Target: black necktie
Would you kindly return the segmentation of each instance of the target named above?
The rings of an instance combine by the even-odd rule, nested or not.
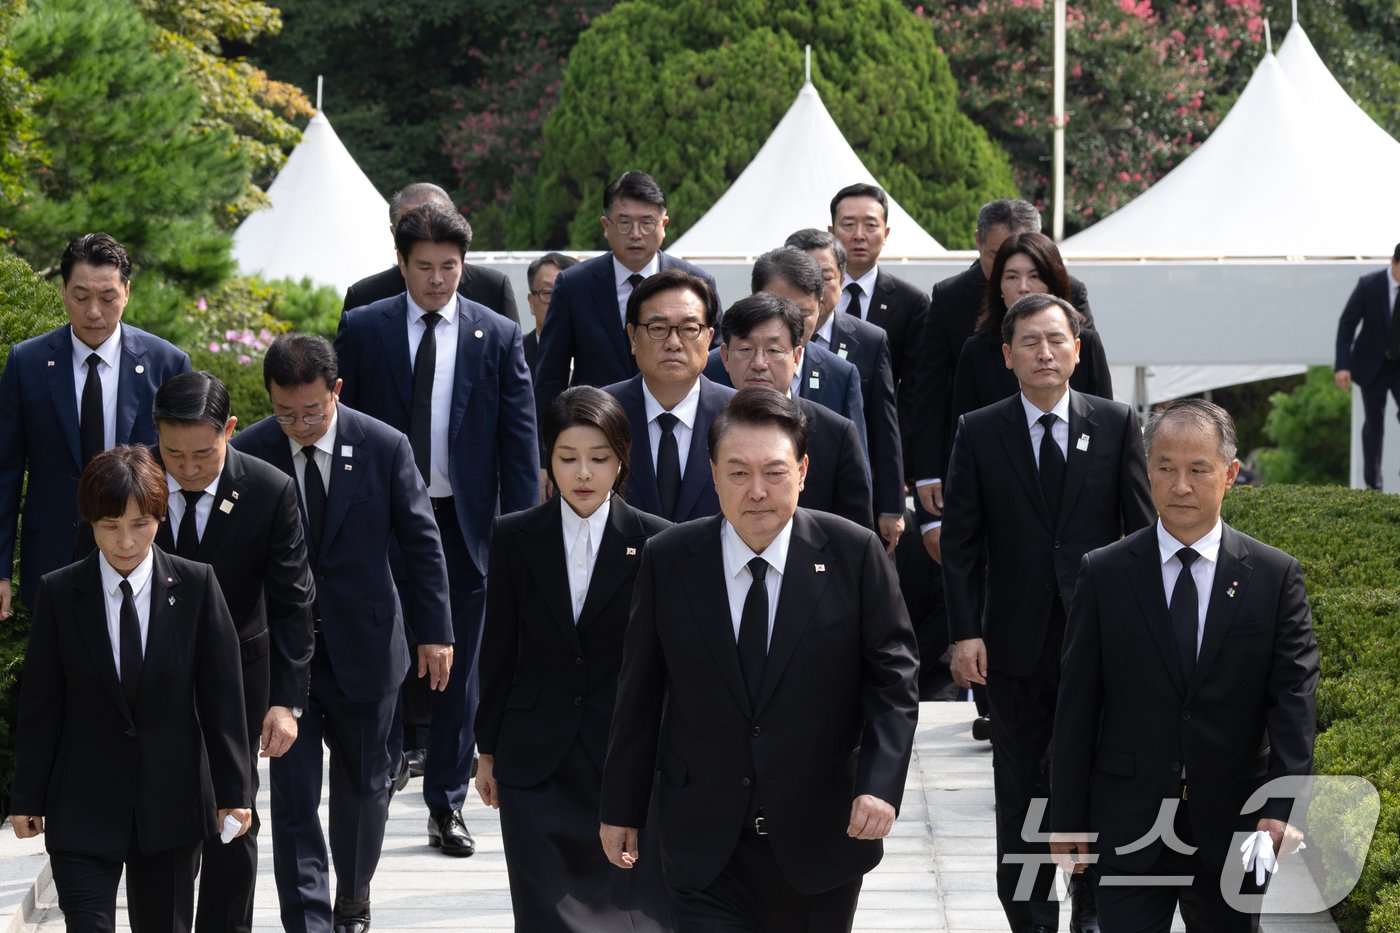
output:
[[[761,557],[755,557],[747,563],[753,577],[741,611],[738,641],[738,650],[741,669],[751,704],[756,705],[766,657],[768,637],[768,593],[765,580],[768,563]]]
[[[861,312],[861,304],[862,290],[858,284],[853,282],[845,288],[850,297],[849,302],[846,307],[846,312],[853,314],[857,317],[862,317]]]
[[[1065,460],[1062,452],[1052,435],[1052,429],[1058,418],[1054,413],[1045,413],[1038,420],[1045,430],[1039,448],[1039,473],[1043,492],[1052,525],[1058,521],[1060,507],[1065,478]]]
[[[633,273],[626,278],[633,290],[644,281],[645,277],[639,273]]]
[[[82,394],[80,410],[80,446],[82,462],[84,467],[99,453],[105,450],[102,384],[98,372],[98,366],[102,359],[95,353],[91,353],[87,358],[86,363],[88,370]]]
[[[674,522],[682,479],[679,461],[677,440],[674,433],[674,429],[679,420],[673,413],[663,412],[656,419],[662,431],[656,465],[657,486],[662,508],[662,517]]]
[[[1192,564],[1200,555],[1190,547],[1179,549],[1177,556],[1181,564],[1181,569],[1170,600],[1169,611],[1175,633],[1183,675],[1188,682],[1193,675],[1196,662],[1199,615],[1199,595],[1191,570]]]
[[[442,318],[438,312],[427,312],[422,318],[425,329],[416,351],[413,372],[412,404],[409,436],[415,461],[424,479],[428,480],[431,461],[431,426],[432,400],[436,362],[436,349],[435,328]]]
[[[176,555],[193,560],[199,541],[197,528],[196,505],[204,494],[203,490],[199,491],[181,490],[185,501],[185,506],[178,532],[178,538],[176,542]]]
[[[306,460],[303,478],[303,494],[308,518],[310,542],[319,549],[323,530],[326,506],[326,488],[317,464],[315,454],[316,448],[312,445],[303,445],[301,452]]]
[[[141,639],[139,617],[131,584],[124,578],[119,585],[122,592],[122,600],[119,616],[119,652],[121,668],[121,685],[129,708],[134,714],[143,660],[143,651]]]

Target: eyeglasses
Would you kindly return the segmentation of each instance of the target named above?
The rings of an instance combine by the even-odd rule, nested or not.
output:
[[[747,346],[731,347],[727,353],[730,357],[746,363],[752,361],[761,350],[766,361],[770,363],[775,363],[793,353],[791,348],[768,347],[764,348],[759,348]]]
[[[626,217],[617,219],[605,218],[620,234],[626,235],[630,234],[635,226],[642,235],[647,236],[654,234],[660,222],[656,219],[649,217],[634,221]]]
[[[299,420],[307,426],[315,426],[324,422],[327,416],[325,412],[318,412],[301,415],[276,415],[275,419],[279,424],[289,426],[295,424]]]
[[[678,325],[674,325],[658,322],[645,324],[641,326],[653,341],[666,341],[674,330],[684,341],[693,341],[697,340],[706,327],[693,322],[689,322]]]
[[[548,303],[552,297],[553,289],[542,289],[540,290],[530,290],[530,293],[543,302]]]

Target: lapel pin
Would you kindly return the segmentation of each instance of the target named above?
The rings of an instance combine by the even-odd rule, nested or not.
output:
[[[55,365],[55,361],[51,360],[50,359],[47,363],[48,368],[49,367],[54,367]]]
[[[482,338],[484,335],[483,330],[477,329],[474,333],[475,338]]]
[[[809,376],[809,388],[815,390],[820,388],[820,372],[814,369]]]
[[[838,357],[842,359],[847,359],[848,355],[848,350],[845,344],[843,342],[839,348],[837,352]]]
[[[883,303],[881,303],[880,307],[882,311],[887,310],[888,306],[887,304]]]
[[[174,581],[173,578],[168,576],[167,579],[167,584],[173,584]]]
[[[353,456],[353,447],[350,445],[342,445],[341,450],[341,456],[345,458],[349,458]]]
[[[1077,449],[1082,452],[1087,451],[1089,447],[1090,439],[1087,434],[1081,434],[1076,445]]]
[[[240,492],[236,490],[232,490],[231,495],[232,499],[238,500],[240,496]]]
[[[168,605],[174,606],[176,602],[176,597],[172,595],[168,597]]]
[[[144,373],[145,369],[144,365],[139,364],[135,367],[135,371],[138,375]]]
[[[824,573],[826,569],[824,564],[818,563],[814,565],[814,571],[818,573]]]
[[[220,511],[226,514],[231,513],[233,506],[233,502],[225,498],[220,504]]]
[[[625,550],[626,556],[636,556],[636,547],[627,547]]]
[[[1227,597],[1233,598],[1236,593],[1236,589],[1239,585],[1238,581],[1232,581],[1231,585],[1227,590]]]
[[[352,464],[347,463],[342,467],[346,471],[350,471],[354,468]]]

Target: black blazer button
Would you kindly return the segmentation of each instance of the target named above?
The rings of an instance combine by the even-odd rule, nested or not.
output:
[[[1174,773],[1179,773],[1181,770],[1181,766],[1180,762],[1174,761],[1170,765],[1170,770]]]
[[[1187,721],[1191,719],[1191,711],[1188,709],[1182,711],[1181,718],[1183,721]]]
[[[573,704],[577,707],[583,705],[584,700],[582,696],[576,696],[573,700]]]
[[[583,665],[585,662],[583,657],[576,657],[575,662],[576,665]]]
[[[748,776],[741,778],[741,786],[746,787],[751,786],[751,780]]]
[[[126,729],[124,735],[129,738],[135,738],[137,733],[134,727]]]
[[[757,738],[761,733],[761,727],[755,724],[752,729],[752,735]]]

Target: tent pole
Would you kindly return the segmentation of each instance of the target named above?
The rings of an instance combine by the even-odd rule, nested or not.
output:
[[[322,108],[322,98],[323,76],[319,75],[317,77],[316,106],[317,113],[320,113]]]
[[[1053,109],[1054,134],[1053,139],[1053,198],[1052,231],[1053,239],[1057,242],[1064,238],[1064,143],[1065,121],[1065,54],[1066,0],[1055,0],[1053,38],[1054,46]]]
[[[1150,409],[1147,387],[1147,368],[1143,366],[1136,366],[1134,373],[1134,407],[1137,411],[1140,418],[1145,421]]]

